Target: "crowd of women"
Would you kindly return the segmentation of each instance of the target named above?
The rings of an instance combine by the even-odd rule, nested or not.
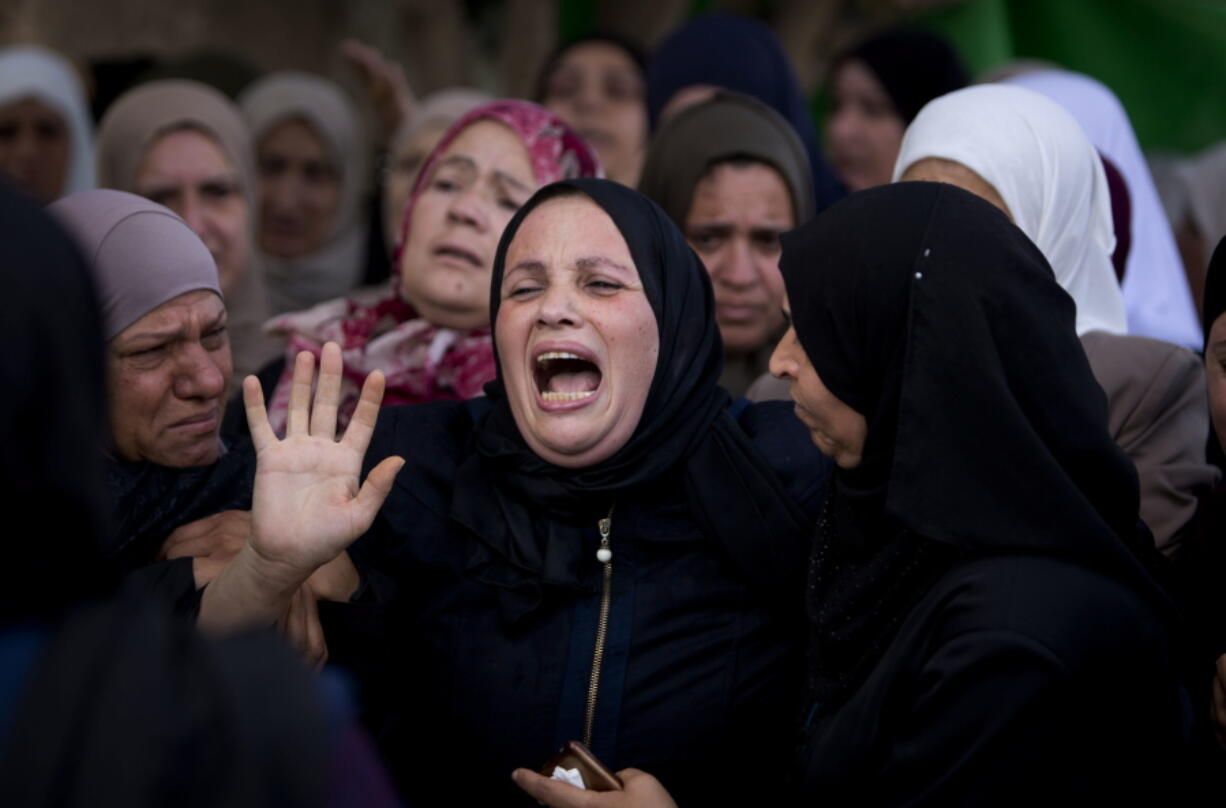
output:
[[[1013,65],[974,86],[953,48],[931,33],[895,28],[868,38],[833,61],[824,144],[771,29],[750,19],[715,13],[694,18],[648,54],[603,33],[566,43],[546,60],[532,102],[456,88],[413,100],[396,68],[356,42],[347,47],[381,113],[378,138],[365,132],[355,99],[325,77],[286,71],[257,78],[233,98],[197,78],[157,78],[124,91],[93,125],[80,79],[64,57],[34,45],[0,49],[0,244],[12,289],[3,299],[4,493],[16,530],[0,603],[0,804],[546,804],[558,806],[1031,804],[1044,799],[1179,803],[1216,781],[1226,740],[1226,621],[1216,572],[1224,567],[1226,371],[1226,247],[1212,253],[1224,212],[1173,160],[1148,168],[1118,99],[1097,80],[1048,65]],[[547,759],[575,739],[615,774],[611,791]]]

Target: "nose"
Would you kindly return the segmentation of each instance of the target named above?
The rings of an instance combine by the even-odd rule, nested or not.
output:
[[[199,342],[185,344],[179,353],[174,384],[175,394],[182,399],[210,400],[219,398],[224,394],[228,381],[218,358],[219,352],[208,351]],[[219,350],[229,352],[228,345]]]
[[[577,326],[582,324],[582,317],[575,305],[575,291],[565,284],[550,284],[538,299],[538,307],[537,321],[539,325],[549,328],[554,328],[566,326]]]
[[[851,104],[844,104],[832,114],[828,122],[827,130],[832,148],[846,144],[856,138],[860,125],[858,113],[854,110]]]
[[[786,381],[796,381],[799,366],[795,352],[798,344],[794,328],[790,326],[773,351],[768,364],[769,372],[776,378]]]
[[[295,171],[283,170],[270,176],[262,176],[260,189],[262,205],[270,212],[282,216],[295,214],[302,195],[302,190]]]
[[[23,126],[19,123],[12,152],[18,159],[26,161],[33,161],[38,157],[39,149],[38,136],[33,126]]]
[[[448,217],[452,222],[469,225],[482,233],[489,228],[489,218],[487,214],[487,202],[473,185],[455,191],[448,207]]]
[[[759,282],[759,275],[748,239],[739,235],[729,239],[721,255],[715,257],[713,278],[722,285],[740,290],[752,288]]]

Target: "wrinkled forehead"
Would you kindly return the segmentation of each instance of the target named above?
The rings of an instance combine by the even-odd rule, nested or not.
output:
[[[577,190],[549,197],[532,208],[520,222],[508,245],[504,275],[527,261],[556,261],[566,268],[591,264],[599,259],[604,259],[627,271],[636,280],[642,279],[627,237],[612,216],[590,197]]]

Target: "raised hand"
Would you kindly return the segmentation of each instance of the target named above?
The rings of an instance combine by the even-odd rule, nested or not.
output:
[[[337,409],[340,392],[342,367],[340,348],[333,342],[323,346],[318,384],[311,407],[314,358],[309,352],[300,352],[295,361],[285,440],[278,440],[269,425],[260,387],[255,377],[245,378],[243,390],[248,421],[258,459],[253,498],[251,547],[263,559],[302,579],[336,557],[371,525],[404,461],[399,457],[388,457],[373,469],[359,488],[360,467],[376,421],[384,387],[383,375],[377,371],[367,376],[354,415],[341,441],[335,439]]]
[[[400,65],[388,59],[376,47],[354,39],[345,39],[340,46],[341,54],[355,70],[371,100],[379,122],[380,132],[384,145],[388,145],[399,126],[412,115],[414,98],[403,69]]]

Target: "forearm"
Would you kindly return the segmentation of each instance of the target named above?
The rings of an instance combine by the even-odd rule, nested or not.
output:
[[[204,630],[216,632],[227,632],[247,627],[272,625],[287,611],[294,593],[309,576],[310,572],[297,571],[262,558],[248,543],[205,588],[201,603],[198,625]]]

